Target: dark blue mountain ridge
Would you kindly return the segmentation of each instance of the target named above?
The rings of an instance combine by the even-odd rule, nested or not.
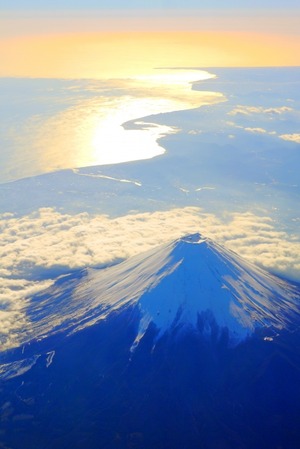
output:
[[[195,233],[164,245],[103,270],[89,269],[63,277],[43,293],[32,298],[27,308],[28,326],[19,337],[19,346],[0,353],[1,424],[0,433],[0,448],[23,449],[101,448],[222,449],[297,449],[300,443],[300,294],[298,286],[265,272],[214,242]]]

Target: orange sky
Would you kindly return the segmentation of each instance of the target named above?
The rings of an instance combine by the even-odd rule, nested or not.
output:
[[[179,67],[266,66],[291,66],[300,65],[300,39],[295,18],[285,16],[280,19],[279,15],[270,16],[268,20],[263,15],[241,16],[219,15],[213,18],[209,16],[194,18],[185,16],[181,22],[178,13],[164,18],[154,16],[146,19],[138,17],[94,17],[82,14],[82,21],[78,14],[54,17],[27,15],[18,17],[14,17],[9,14],[0,18],[0,76],[58,77],[67,78],[107,78],[127,76],[148,72],[155,67]],[[177,22],[179,30],[174,32]],[[162,31],[164,23],[166,31]]]

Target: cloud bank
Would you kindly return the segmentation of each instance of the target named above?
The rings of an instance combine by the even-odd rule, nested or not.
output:
[[[251,212],[227,214],[223,220],[196,207],[186,207],[151,213],[130,214],[116,218],[110,218],[105,215],[92,215],[85,213],[74,215],[62,214],[51,208],[43,208],[29,215],[19,218],[9,214],[0,215],[0,255],[2,267],[0,271],[0,341],[3,348],[14,346],[17,341],[18,330],[22,330],[28,324],[25,309],[29,297],[51,285],[54,277],[64,272],[89,266],[96,266],[100,267],[115,263],[188,233],[199,232],[215,240],[260,266],[295,279],[300,279],[300,243],[297,238],[275,228],[274,224],[270,218],[262,215],[258,216]]]
[[[0,238],[1,248],[2,276],[34,278],[36,268],[50,270],[56,267],[65,267],[70,270],[90,266],[104,266],[124,259],[187,233],[197,231],[235,250],[243,256],[269,269],[276,270],[296,275],[299,266],[300,244],[296,238],[276,229],[270,217],[256,215],[252,212],[227,214],[223,221],[212,214],[208,214],[196,207],[186,207],[151,213],[137,213],[110,219],[107,215],[95,215],[84,213],[74,215],[62,214],[51,208],[43,208],[32,214],[19,218],[9,215],[0,216],[1,234]],[[282,264],[282,254],[286,254],[286,264]]]

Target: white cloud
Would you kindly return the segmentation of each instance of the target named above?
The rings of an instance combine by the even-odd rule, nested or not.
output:
[[[29,324],[26,316],[25,307],[27,303],[27,299],[37,293],[42,291],[51,285],[53,281],[49,280],[41,282],[35,282],[24,279],[12,279],[0,276],[0,344],[2,350],[12,347],[18,342],[18,331],[24,328]]]
[[[41,267],[47,269],[64,266],[70,269],[80,268],[86,266],[107,265],[126,258],[164,242],[190,232],[199,231],[227,245],[233,246],[237,242],[241,255],[251,255],[257,262],[257,247],[249,251],[247,238],[251,237],[260,245],[262,238],[265,243],[277,242],[278,250],[274,256],[273,267],[268,264],[268,268],[276,268],[276,261],[282,247],[288,245],[291,254],[295,260],[295,252],[292,248],[297,248],[299,257],[299,244],[282,232],[276,230],[270,218],[258,216],[251,213],[237,214],[230,214],[224,222],[214,215],[205,213],[197,207],[186,207],[151,213],[143,213],[131,214],[115,218],[110,218],[105,215],[92,215],[85,213],[74,215],[62,214],[51,208],[44,208],[32,214],[20,218],[10,217],[0,219],[0,226],[2,230],[0,237],[1,248],[0,252],[3,274],[10,273],[15,276],[24,276],[35,267]],[[238,239],[242,239],[245,244],[241,245]]]
[[[293,108],[286,106],[281,106],[283,107],[271,108],[265,108],[263,111],[263,113],[270,114],[280,115],[288,112],[292,112],[293,110]]]
[[[282,139],[287,141],[291,141],[296,143],[300,143],[300,133],[295,133],[293,134],[285,134],[278,136]]]
[[[254,134],[260,134],[277,135],[277,132],[275,131],[267,131],[266,129],[259,127],[246,127],[239,125],[234,122],[230,121],[229,122],[227,121],[226,123],[228,126],[243,130]],[[230,135],[227,137],[231,138],[235,136],[234,135]]]
[[[202,130],[190,130],[188,133],[188,134],[193,135],[197,135],[202,134]]]
[[[261,128],[255,128],[248,127],[244,128],[245,131],[258,134],[264,134],[268,132],[265,129]]]
[[[255,114],[263,114],[280,115],[288,112],[292,112],[293,108],[287,106],[283,106],[274,108],[270,107],[271,108],[265,108],[261,106],[252,106],[238,105],[238,106],[228,113],[228,115],[233,116],[240,115],[249,116]]]

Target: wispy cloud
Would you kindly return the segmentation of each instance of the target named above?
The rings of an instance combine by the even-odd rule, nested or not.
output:
[[[243,129],[248,132],[250,132],[256,134],[264,134],[268,132],[265,129],[261,128],[255,128],[247,127]]]
[[[296,142],[300,142],[300,134],[289,132],[293,130],[294,124],[298,122],[299,114],[298,110],[288,106],[270,107],[256,106],[238,105],[226,113],[229,116],[234,117],[233,121],[227,121],[226,124],[231,127],[245,131],[249,133],[256,134],[275,136],[282,139]]]
[[[267,108],[260,106],[253,106],[237,105],[232,111],[228,112],[228,115],[233,116],[240,115],[249,116],[255,114],[264,114],[277,115],[281,115],[288,112],[292,112],[293,108],[287,106],[283,106],[274,108],[274,107]]]
[[[300,133],[294,133],[292,134],[283,134],[279,136],[282,139],[288,141],[294,142],[296,143],[300,143]]]

